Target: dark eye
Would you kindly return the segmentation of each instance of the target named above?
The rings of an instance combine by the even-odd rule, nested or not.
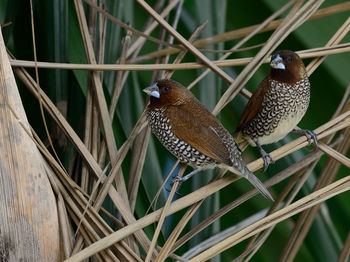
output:
[[[165,86],[164,89],[165,93],[166,92],[170,91],[170,87],[169,86]]]
[[[293,58],[290,56],[289,55],[286,59],[286,62],[290,63],[291,61],[292,63]]]

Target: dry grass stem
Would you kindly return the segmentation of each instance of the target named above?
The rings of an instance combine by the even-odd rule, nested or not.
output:
[[[248,225],[252,224],[265,217],[267,212],[267,209],[260,211],[249,217],[241,221],[237,224],[228,228],[217,234],[210,237],[201,243],[200,243],[189,250],[181,257],[188,260],[192,258],[207,249],[219,243],[228,237],[236,233]]]
[[[31,22],[32,37],[33,47],[34,63],[36,82],[35,80],[36,85],[35,86],[38,90],[40,85],[39,80],[39,76],[37,64],[37,53],[35,37],[35,29],[34,22],[33,7],[32,0],[30,0],[30,4]],[[60,164],[62,166],[63,166],[57,154],[52,142],[51,136],[49,132],[43,108],[43,104],[42,99],[40,95],[40,92],[38,92],[39,96],[38,98],[40,107],[40,111],[45,130],[50,146],[52,149],[57,160]]]
[[[129,58],[135,51],[137,49],[145,43],[146,39],[146,38],[139,36],[141,37],[138,37],[130,47],[130,48],[127,53],[126,57]],[[163,18],[169,15],[170,11],[181,1],[179,0],[172,0],[168,5],[168,6],[163,9],[163,11],[158,15]],[[155,21],[152,21],[152,22],[147,28],[144,32],[145,35],[149,35],[158,25],[159,24]],[[166,42],[167,44],[168,46],[170,42]],[[162,43],[158,43],[161,45],[162,45]]]
[[[312,208],[301,213],[287,243],[284,248],[282,252],[280,257],[280,261],[289,261],[295,257],[298,250],[302,243],[318,212],[320,205],[316,205],[316,206]],[[327,185],[331,183],[334,179],[338,171],[340,166],[339,162],[333,159],[329,159],[322,172],[313,189],[314,191]],[[350,141],[349,137],[350,133],[350,129],[346,128],[344,132],[344,142],[336,147],[336,151],[343,153],[347,152],[350,146]]]
[[[314,13],[323,1],[315,1],[311,2],[308,2],[303,5],[295,13],[293,8],[283,21],[266,42],[266,44],[259,51],[252,60],[243,70],[225,92],[221,97],[214,109],[213,112],[215,115],[219,113],[225,105],[233,99],[237,95],[244,85],[256,71],[263,62],[272,52],[291,32],[297,28],[297,25],[304,21]],[[295,5],[298,6],[298,1]]]
[[[349,232],[346,239],[342,250],[338,259],[338,262],[344,262],[348,261],[350,254],[350,232]]]
[[[113,133],[111,121],[107,107],[106,100],[103,92],[101,80],[98,72],[93,72],[92,75],[93,84],[94,88],[94,92],[98,106],[101,120],[103,126],[107,147],[111,161],[113,167],[117,154],[116,142]],[[75,0],[74,2],[81,31],[87,57],[90,64],[97,64],[92,44],[89,33],[83,6],[81,1]],[[128,202],[127,193],[124,178],[120,176],[117,176],[119,186],[119,190],[123,197],[127,204]]]
[[[185,226],[189,220],[194,214],[202,204],[203,200],[197,203],[189,209],[175,228],[170,236],[167,240],[165,244],[160,252],[158,257],[158,261],[163,261],[172,248],[172,247]],[[249,35],[234,47],[233,48],[233,49],[238,47],[246,41],[257,32],[253,31],[252,34]],[[261,27],[265,26],[264,22]],[[270,20],[268,19],[267,19],[266,23]],[[271,20],[274,17],[270,17]],[[215,113],[215,108],[214,110],[214,115]],[[201,74],[204,75],[205,73]],[[229,82],[232,83],[232,81]],[[259,27],[258,30],[260,29]]]
[[[129,222],[129,225],[111,234],[88,247],[66,261],[82,261],[79,259],[84,259],[107,247],[129,235],[158,220],[163,209],[160,209],[142,218],[137,221]],[[236,179],[231,176],[225,176],[225,177],[199,189],[173,202],[170,206],[166,215],[169,215],[195,203],[205,198],[231,183]],[[340,130],[350,125],[350,120],[349,118],[350,112],[346,112],[338,117],[315,130],[316,133],[320,139]],[[286,152],[290,153],[295,151],[308,144],[306,137],[301,137],[270,153],[276,160],[286,155],[282,152]],[[262,167],[263,163],[262,159],[258,159],[248,164],[250,170],[254,171]]]
[[[166,46],[171,46],[174,48],[179,49],[183,49],[181,46],[177,45],[173,45],[166,42],[150,36],[124,23],[101,8],[101,7],[98,6],[90,0],[84,0],[87,4],[98,11],[99,13],[103,15],[114,23],[118,24],[119,25],[129,31],[133,32],[134,34],[142,36],[142,37],[158,44],[160,44]],[[170,12],[171,9],[167,11]],[[180,0],[176,0],[178,1]]]
[[[176,192],[179,185],[179,181],[176,181],[172,187],[171,191],[165,204],[163,209],[162,210],[155,232],[153,236],[151,244],[145,261],[147,262],[151,261],[152,254],[156,245],[158,237],[160,233],[163,224],[165,220],[166,216],[167,213],[172,200]],[[182,176],[186,168],[185,166],[182,166],[179,172],[179,175]],[[156,257],[156,261],[160,258],[160,254]]]
[[[52,118],[56,121],[61,128],[66,134],[73,144],[78,150],[83,158],[87,161],[85,162],[97,179],[102,175],[102,171],[98,164],[91,154],[86,148],[83,143],[70,126],[65,119],[46,95],[42,90],[40,90],[42,99],[43,99],[45,109],[47,109]],[[121,213],[123,214],[123,218],[130,223],[136,221],[132,214],[131,215],[130,210],[122,199],[119,194],[114,187],[109,187],[107,191],[113,202]],[[34,82],[30,75],[21,68],[18,68],[13,70],[25,84],[34,95],[37,96],[36,90],[34,87]],[[148,247],[148,239],[144,233],[140,232],[135,234],[143,244],[144,247]],[[100,205],[94,206],[98,209]],[[102,196],[100,201],[104,199]],[[141,118],[141,120],[145,120]]]
[[[259,192],[255,189],[248,192],[225,206],[221,208],[217,211],[204,220],[199,224],[193,228],[176,242],[172,251],[173,252],[190,239],[202,230],[207,227],[212,223],[236,207],[240,205],[248,200],[254,196]],[[308,166],[323,155],[322,151],[318,151],[308,155],[301,160],[290,166],[279,173],[273,177],[267,180],[264,184],[268,187],[270,187],[280,182],[285,180],[293,174],[303,169]],[[332,147],[340,143],[343,139],[339,139],[333,143],[332,142]],[[276,203],[283,197],[284,191],[278,196],[275,202]]]
[[[246,36],[256,29],[259,25],[250,26],[236,30],[226,32],[222,34],[211,36],[207,38],[201,39],[195,42],[194,41],[194,46],[198,48],[219,43],[234,40]],[[320,19],[318,18],[326,17],[331,15],[341,13],[350,10],[350,2],[345,2],[339,4],[324,8],[317,11],[309,18],[309,20]],[[171,48],[146,54],[144,56],[136,58],[127,62],[134,63],[152,59],[158,57],[173,54],[179,51],[176,50],[178,49]],[[270,31],[276,29],[281,23],[284,19],[279,19],[270,22],[267,26],[260,30],[259,33]]]
[[[331,148],[323,143],[319,143],[319,148],[328,155],[338,161],[343,165],[344,165],[349,168],[350,168],[350,159],[345,156],[342,154]]]
[[[183,0],[157,0],[153,8],[144,0],[136,0],[138,11],[148,16],[141,31],[111,15],[101,0],[74,0],[74,6],[87,60],[86,64],[39,62],[36,56],[33,10],[31,10],[34,51],[34,61],[17,60],[8,52],[8,57],[13,71],[39,103],[50,146],[54,149],[46,124],[44,111],[71,142],[70,149],[77,150],[66,171],[55,151],[51,152],[31,127],[20,120],[13,105],[0,93],[4,106],[39,150],[53,191],[56,195],[57,212],[62,246],[62,259],[67,262],[83,261],[94,255],[92,261],[164,261],[170,257],[179,261],[205,261],[251,237],[243,252],[234,261],[249,261],[268,238],[278,223],[300,213],[289,238],[280,254],[279,261],[292,261],[298,252],[323,202],[350,189],[350,176],[334,181],[340,166],[350,167],[350,160],[346,155],[350,147],[350,83],[343,94],[342,100],[331,118],[314,130],[319,140],[318,150],[303,155],[302,159],[288,166],[264,183],[268,188],[288,179],[281,193],[276,191],[276,201],[268,208],[259,211],[254,215],[188,249],[182,257],[173,253],[203,230],[223,216],[260,193],[255,188],[208,214],[180,237],[184,229],[207,198],[240,178],[232,175],[224,175],[226,170],[219,170],[208,184],[174,201],[179,182],[175,182],[161,207],[150,213],[138,210],[140,193],[150,195],[141,178],[146,160],[146,152],[150,147],[150,132],[143,107],[149,100],[143,101],[141,96],[136,97],[135,111],[126,116],[134,121],[127,126],[117,110],[125,104],[121,97],[132,82],[137,93],[138,84],[135,71],[153,71],[153,80],[160,77],[170,79],[176,71],[203,69],[190,81],[189,90],[210,73],[227,83],[213,111],[216,116],[239,92],[248,98],[252,94],[243,87],[263,63],[268,63],[272,52],[294,31],[306,22],[350,10],[350,2],[345,2],[317,10],[324,0],[290,0],[259,24],[197,40],[206,25],[211,31],[212,24],[205,22],[198,27],[189,38],[177,28],[180,20],[188,14],[184,13],[185,5]],[[72,70],[87,70],[88,79],[86,89],[84,124],[80,126],[83,141],[39,85],[38,68]],[[350,43],[341,43],[350,30],[350,18],[347,18],[324,46],[296,51],[303,59],[314,58],[306,67],[309,76],[324,62],[327,56],[350,52]],[[310,144],[303,135],[269,153],[276,161]],[[110,24],[116,24],[118,33],[112,34],[122,36],[120,28],[126,29],[125,37],[113,54],[114,64],[104,64],[111,53],[104,49],[114,42],[107,39]],[[295,201],[297,195],[316,166],[322,170],[311,193]],[[163,247],[158,247],[167,217],[179,211],[183,214],[166,238]],[[243,38],[227,50],[198,49],[202,47],[222,43]],[[346,262],[350,253],[350,232],[339,255],[338,262]],[[258,47],[256,56],[236,59],[227,59],[234,52],[243,52]],[[180,162],[176,161],[164,181],[150,204],[150,209],[163,191],[166,182]],[[246,45],[257,34],[270,31],[263,45]],[[263,168],[263,158],[254,159],[246,165],[253,172]],[[234,80],[222,67],[245,66]],[[201,52],[226,53],[214,60],[207,57]],[[25,67],[35,68],[36,81],[26,72]],[[152,223],[156,224],[152,239],[146,233]],[[113,203],[113,211],[101,208],[107,201]],[[323,167],[319,162],[322,155],[328,157]],[[186,55],[196,61],[181,63]],[[178,175],[182,176],[187,166],[182,165]],[[108,107],[105,95],[109,98],[106,90],[112,94]],[[156,171],[163,165],[153,161]],[[137,64],[154,58],[153,63]],[[146,209],[150,199],[143,200]],[[153,47],[153,52],[146,51],[149,46]],[[116,130],[116,126],[122,126],[122,130]],[[158,176],[157,187],[161,183]],[[150,41],[152,45],[143,46]],[[118,71],[109,73],[103,71]]]
[[[190,52],[210,68],[222,78],[227,82],[231,82],[232,80],[230,76],[217,66],[205,56],[180,34],[175,30],[161,17],[144,1],[142,0],[137,0],[137,1],[150,15],[172,35]]]
[[[222,252],[232,246],[255,234],[280,222],[286,219],[286,217],[290,217],[304,210],[323,202],[328,199],[334,196],[347,191],[350,190],[350,176],[348,176],[320,189],[309,195],[304,197],[296,202],[278,211],[243,229],[241,231],[198,255],[189,261],[204,261],[209,259]]]
[[[325,46],[327,47],[337,45],[346,35],[349,32],[350,28],[350,16],[344,23],[337,31],[334,35],[328,42]],[[322,56],[324,57],[319,57],[314,59],[313,61],[309,63],[306,69],[307,69],[309,75],[311,75],[314,70],[325,60],[326,56]]]
[[[236,51],[250,39],[254,36],[270,22],[283,12],[289,8],[293,3],[293,1],[290,1],[286,4],[276,12],[269,17],[264,21],[255,29],[246,36],[236,44],[229,50],[232,51],[222,56],[219,60],[219,61],[223,61],[232,54],[232,52]],[[206,69],[203,73],[194,80],[188,87],[188,89],[190,89],[195,85],[202,79],[210,72],[210,69]]]
[[[204,68],[207,66],[199,63],[192,62],[176,64],[139,64],[141,65],[133,64],[104,64],[100,65],[88,64],[73,64],[61,63],[41,62],[37,62],[38,68],[64,69],[71,70],[86,70],[109,71],[140,71],[167,70],[184,70]],[[350,51],[350,43],[345,43],[330,47],[323,47],[312,49],[297,51],[301,58],[308,58],[331,55],[344,53]],[[212,61],[212,62],[219,67],[238,66],[245,65],[251,62],[252,58],[241,58],[239,59],[232,59]],[[10,59],[10,62],[13,67],[35,67],[35,63],[31,61],[19,60]],[[262,62],[267,63],[271,62],[269,57]]]

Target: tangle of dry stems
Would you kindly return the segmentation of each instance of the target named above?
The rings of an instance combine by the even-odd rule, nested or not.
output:
[[[101,65],[97,64],[82,3],[82,1],[74,0],[89,63],[84,65],[25,61],[17,60],[10,56],[10,61],[16,74],[40,101],[45,109],[77,149],[86,166],[82,188],[74,182],[52,156],[35,134],[35,142],[48,163],[47,167],[54,171],[55,176],[49,177],[57,196],[61,219],[65,234],[65,261],[81,261],[93,255],[101,261],[118,261],[118,255],[130,261],[142,261],[137,245],[139,244],[147,254],[147,261],[151,260],[162,261],[170,255],[176,257],[173,252],[203,227],[197,229],[185,238],[178,239],[180,233],[199,206],[202,200],[233,182],[234,178],[227,176],[217,180],[175,201],[171,201],[177,187],[173,188],[165,206],[137,220],[133,214],[136,198],[137,186],[126,186],[121,169],[121,165],[126,155],[136,138],[145,127],[145,118],[142,114],[124,144],[117,150],[111,123],[112,114],[108,107],[102,89],[101,76],[96,70],[114,70],[127,71],[124,76],[120,72],[112,107],[115,107],[129,70],[186,70],[206,67],[210,69],[231,85],[218,103],[213,113],[217,113],[240,91],[247,96],[251,94],[242,87],[263,62],[267,62],[270,53],[298,26],[310,19],[346,10],[350,5],[345,3],[338,9],[317,10],[323,1],[309,1],[301,5],[302,1],[290,1],[294,6],[286,18],[275,21],[267,19],[262,26],[247,29],[239,33],[231,34],[235,37],[248,35],[247,39],[257,33],[269,30],[276,29],[269,39],[255,57],[251,58],[211,61],[196,48],[209,43],[204,40],[188,41],[164,19],[179,1],[171,1],[165,10],[159,14],[144,1],[138,0],[139,5],[155,19],[142,33],[129,26],[128,29],[141,36],[166,46],[172,45],[161,40],[147,37],[157,25],[161,25],[180,42],[181,46],[175,46],[181,52],[188,51],[200,59],[202,63],[147,64],[141,65],[131,64]],[[96,97],[91,103],[91,113],[93,102],[97,106],[105,136],[104,142],[111,160],[111,169],[106,177],[100,165],[106,157],[102,154],[101,160],[97,162],[97,154],[92,154],[90,144],[100,138],[95,132],[95,138],[88,136],[84,144],[54,105],[40,88],[35,88],[35,82],[22,67],[41,67],[46,68],[92,70],[92,89]],[[191,261],[202,261],[210,258],[245,239],[294,215],[321,203],[327,199],[350,189],[350,176],[319,188],[311,194],[270,214],[261,220],[232,235],[194,257]],[[319,57],[350,51],[350,43],[338,44],[349,29],[348,23],[340,37],[323,47],[298,52],[302,58]],[[187,207],[191,207],[160,250],[156,243],[164,218]],[[350,111],[345,111],[337,117],[327,122],[315,130],[319,139],[326,138],[350,126]],[[277,160],[308,145],[306,138],[301,137],[271,152],[271,156]],[[320,143],[320,149],[331,158],[350,168],[350,161],[344,154],[329,147],[330,141]],[[115,218],[100,206],[108,194],[123,218],[123,222]],[[79,231],[80,236],[74,247],[68,239],[72,237],[67,228],[67,212],[76,225],[81,224]],[[124,61],[143,45],[146,40],[140,37],[130,46],[126,43],[120,62]],[[219,67],[226,66],[244,65],[248,65],[235,80],[233,79]],[[87,194],[87,184],[89,179],[102,183],[95,197]],[[149,240],[143,229],[154,222],[159,222],[153,241]],[[108,215],[119,229],[114,232],[98,213],[99,209]],[[262,168],[263,164],[262,158],[247,164],[252,171]],[[90,2],[85,1],[107,19],[114,19],[104,10]],[[266,182],[266,186],[271,186],[289,177],[278,176]],[[165,49],[147,56],[159,56],[173,53],[176,49]],[[309,70],[310,74],[325,60],[321,58],[310,64]],[[255,195],[258,191],[252,190],[237,205]],[[228,38],[222,36],[214,38],[218,41],[223,41]],[[87,177],[88,171],[95,177],[92,179]],[[143,60],[136,56],[129,61]],[[141,177],[137,176],[134,184],[139,183]],[[221,216],[215,216],[205,226]],[[111,186],[114,181],[118,184],[118,188]],[[291,175],[297,171],[293,170],[287,175]],[[89,246],[82,250],[84,243]],[[238,49],[238,45],[229,51]],[[129,199],[131,189],[133,197]],[[92,206],[87,203],[92,200]]]

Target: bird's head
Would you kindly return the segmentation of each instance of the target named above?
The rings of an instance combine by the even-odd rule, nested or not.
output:
[[[179,83],[175,81],[167,79],[162,79],[157,81],[148,87],[142,90],[150,96],[150,105],[153,107],[164,107],[172,105],[179,105],[187,102],[192,96],[191,92]]]
[[[292,51],[286,50],[282,50],[277,52],[272,55],[270,63],[271,69],[271,75],[273,79],[288,83],[294,83],[302,79],[307,76],[305,67],[302,61],[298,55]]]

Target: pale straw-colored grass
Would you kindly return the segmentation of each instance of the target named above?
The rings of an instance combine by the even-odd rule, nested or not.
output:
[[[9,58],[15,74],[42,104],[43,108],[74,146],[85,163],[81,171],[81,185],[76,184],[34,133],[34,139],[47,164],[47,168],[51,170],[49,178],[56,195],[63,241],[63,251],[65,262],[81,261],[92,256],[101,261],[163,261],[169,256],[182,261],[174,252],[191,238],[225,214],[257,194],[255,189],[243,195],[217,211],[180,238],[184,228],[205,199],[238,179],[231,176],[222,176],[222,171],[208,184],[174,201],[173,197],[177,188],[177,182],[173,187],[163,207],[137,219],[133,216],[150,132],[143,112],[121,147],[117,148],[112,126],[114,111],[130,71],[165,70],[165,77],[170,78],[173,71],[207,68],[189,87],[200,81],[209,72],[213,72],[227,83],[228,87],[216,105],[213,113],[218,114],[239,92],[248,97],[252,94],[243,87],[263,63],[267,63],[271,54],[282,41],[298,27],[309,20],[332,15],[350,9],[348,2],[325,8],[319,9],[323,1],[290,1],[260,24],[204,39],[196,39],[204,25],[188,40],[174,27],[169,24],[165,18],[181,1],[177,0],[171,1],[161,11],[157,11],[142,0],[136,0],[140,7],[152,17],[141,32],[117,19],[91,1],[74,0],[75,7],[88,61],[88,64],[68,64],[17,60],[9,54]],[[350,159],[345,155],[350,145],[349,133],[350,119],[348,92],[346,92],[334,118],[325,120],[323,124],[314,130],[319,139],[319,150],[308,155],[298,162],[266,181],[265,185],[270,187],[293,176],[265,217],[253,223],[245,224],[239,231],[233,230],[228,234],[218,235],[219,239],[204,249],[200,249],[190,261],[204,261],[222,252],[248,238],[253,237],[238,261],[253,255],[266,240],[276,224],[298,213],[304,214],[281,255],[281,261],[292,261],[317,213],[320,204],[326,200],[350,189],[350,176],[334,181],[335,174],[341,165],[350,168]],[[86,100],[85,136],[83,142],[57,108],[26,71],[25,67],[84,70],[89,70],[90,80]],[[302,58],[315,58],[307,66],[309,76],[319,67],[327,56],[350,51],[350,43],[339,44],[350,28],[348,19],[325,46],[297,51]],[[117,64],[103,65],[105,35],[105,18],[128,30],[123,42],[121,55]],[[322,155],[327,155],[330,160],[324,167],[324,173],[333,173],[326,179],[321,177],[312,193],[293,203],[296,195]],[[238,59],[227,59],[231,52],[239,51],[242,45],[255,35],[266,31],[274,31],[254,57]],[[210,60],[197,48],[238,38],[244,38],[216,61]],[[95,24],[88,24],[83,6],[85,2],[100,14],[100,47],[97,58],[90,33]],[[183,209],[187,209],[162,247],[158,246],[158,239],[166,217]],[[300,137],[269,153],[276,161],[308,145],[306,137]],[[109,108],[102,87],[103,70],[118,70]],[[158,25],[179,41],[177,45],[149,36]],[[121,166],[132,146],[132,166],[128,185],[125,181]],[[137,56],[140,49],[147,40],[167,47],[142,56]],[[174,63],[136,64],[137,62],[178,53]],[[101,207],[108,195],[122,219],[115,218]],[[235,80],[225,72],[223,66],[245,66]],[[349,235],[338,260],[344,262],[349,254],[350,239]],[[263,161],[259,158],[247,164],[250,170],[255,171],[263,167]],[[186,52],[192,53],[200,62],[180,63]],[[147,236],[144,229],[153,223],[158,223],[152,239]],[[114,232],[99,214],[104,213],[118,229]],[[70,224],[70,219],[79,227],[75,237]],[[339,132],[345,135],[335,140],[331,139]],[[287,10],[285,18],[275,19]],[[137,37],[132,42],[131,33]],[[256,235],[266,230],[262,235]]]

